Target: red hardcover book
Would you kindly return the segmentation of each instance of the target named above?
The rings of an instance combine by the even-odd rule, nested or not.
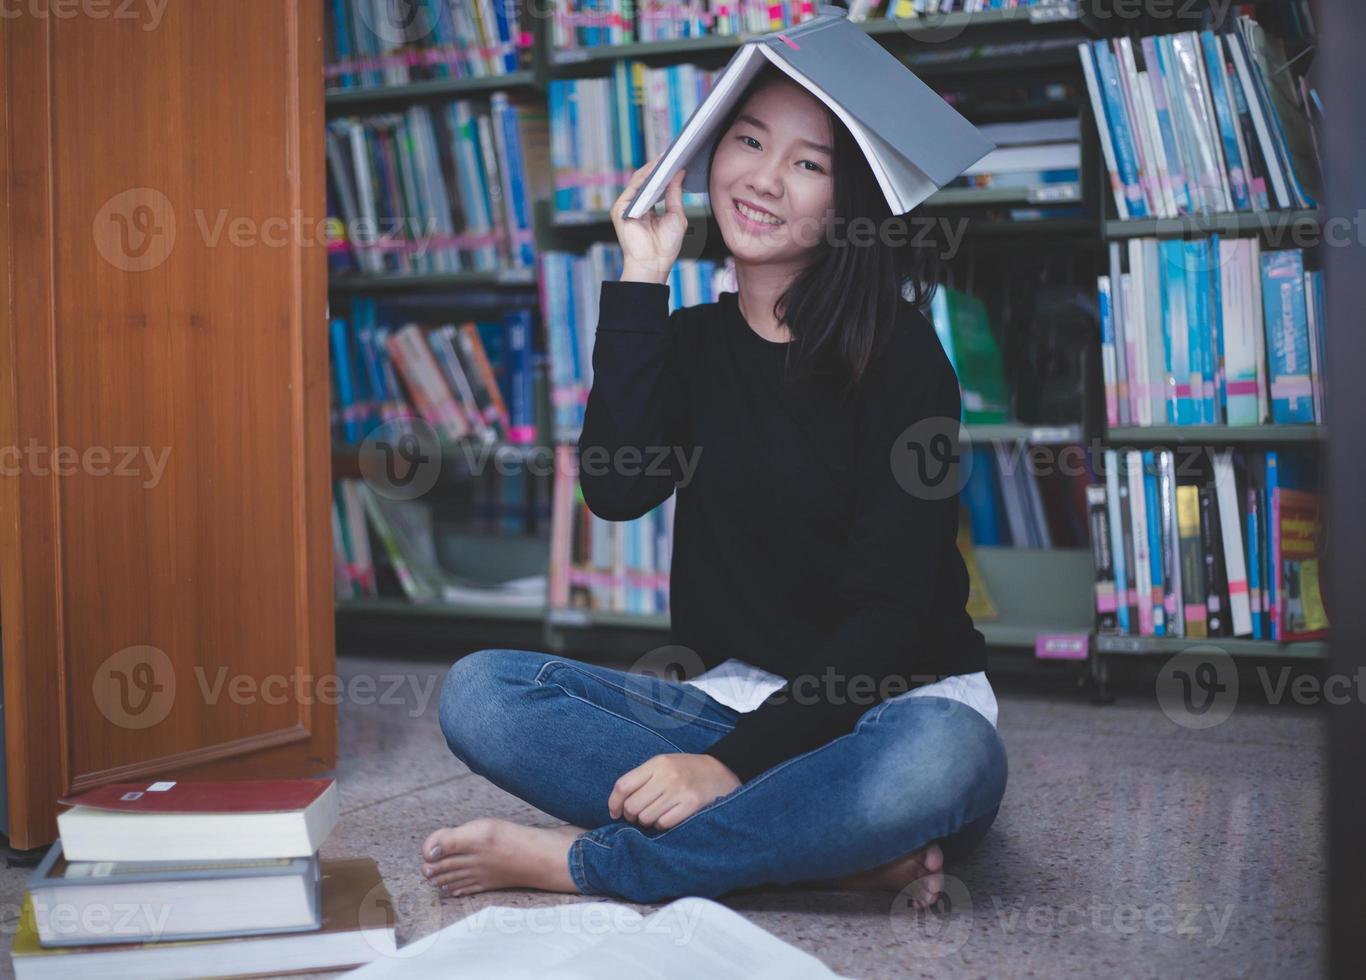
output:
[[[339,820],[338,794],[332,779],[293,780],[192,781],[164,780],[151,782],[110,784],[58,801],[72,808],[58,815],[59,832],[68,861],[263,859],[307,856],[315,852]]]

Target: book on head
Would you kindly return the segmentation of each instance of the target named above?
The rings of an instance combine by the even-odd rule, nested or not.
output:
[[[841,120],[860,147],[894,216],[908,212],[996,148],[992,142],[858,25],[847,20],[843,8],[821,4],[815,17],[796,26],[751,38],[739,47],[628,206],[625,216],[638,219],[659,201],[673,175],[685,168],[683,190],[707,194],[710,161],[721,123],[760,70],[770,63],[816,96]]]

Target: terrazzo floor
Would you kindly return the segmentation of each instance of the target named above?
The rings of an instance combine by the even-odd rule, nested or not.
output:
[[[782,889],[735,894],[720,901],[847,977],[1039,977],[1310,976],[1324,972],[1325,888],[1324,730],[1318,716],[1300,707],[1242,705],[1223,723],[1200,732],[1174,723],[1143,691],[1123,693],[1116,704],[1098,706],[1062,685],[1043,693],[994,678],[1010,766],[1007,794],[994,827],[974,853],[946,869],[953,909],[932,917],[914,917],[892,894]],[[436,718],[443,663],[340,657],[339,670],[352,697],[339,707],[341,823],[324,847],[323,857],[375,857],[395,902],[400,947],[491,904],[527,907],[603,899],[506,890],[439,902],[419,872],[418,846],[432,829],[486,815],[547,827],[561,823],[469,772],[445,747]],[[0,870],[0,927],[10,937],[27,869]],[[0,976],[13,976],[8,956],[0,958]],[[659,906],[633,906],[646,914]]]

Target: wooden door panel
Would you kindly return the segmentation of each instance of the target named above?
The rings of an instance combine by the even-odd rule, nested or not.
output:
[[[46,468],[26,462],[3,501],[34,518],[6,528],[0,586],[5,632],[7,735],[11,735],[12,838],[50,839],[54,795],[107,781],[174,772],[230,775],[303,774],[335,763],[335,711],[326,695],[333,666],[325,277],[321,7],[315,1],[182,2],[167,4],[155,26],[147,18],[20,17],[5,24],[7,264],[14,272],[3,337],[15,367],[0,389],[3,444],[59,448]],[[57,775],[36,773],[46,756]]]

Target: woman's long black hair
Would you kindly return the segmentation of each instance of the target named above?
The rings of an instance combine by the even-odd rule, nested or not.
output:
[[[836,114],[830,113],[833,130],[833,233],[824,235],[812,249],[812,260],[775,302],[774,317],[786,325],[793,339],[787,346],[787,375],[790,381],[820,375],[841,384],[846,392],[857,386],[873,359],[886,342],[897,319],[898,304],[907,300],[924,310],[933,298],[938,269],[936,248],[915,244],[918,238],[904,215],[894,219],[872,170],[854,138]],[[766,65],[729,113],[718,133],[725,135],[750,94],[773,79],[787,79],[774,68]],[[892,230],[905,244],[893,245],[884,240]],[[861,228],[851,242],[849,229],[856,218]]]

